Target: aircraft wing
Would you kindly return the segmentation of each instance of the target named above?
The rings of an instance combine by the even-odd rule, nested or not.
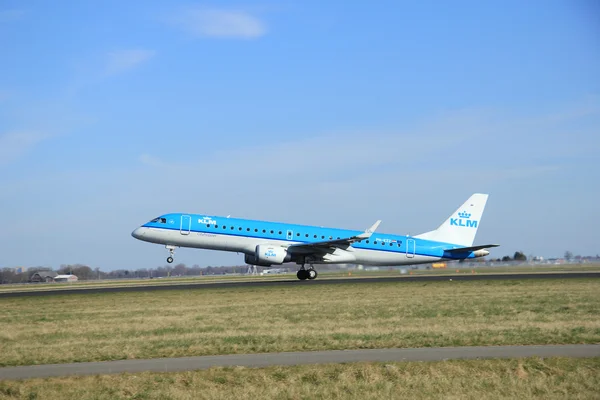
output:
[[[377,228],[381,222],[381,220],[377,220],[371,227],[361,234],[346,238],[337,239],[317,242],[293,244],[287,247],[289,252],[298,253],[310,253],[316,251],[327,251],[328,249],[341,248],[346,248],[355,242],[367,239],[370,237]]]
[[[467,247],[463,247],[451,249],[446,249],[443,251],[447,252],[452,253],[457,253],[470,252],[488,248],[497,247],[501,246],[497,244],[489,244],[487,245],[482,245]]]

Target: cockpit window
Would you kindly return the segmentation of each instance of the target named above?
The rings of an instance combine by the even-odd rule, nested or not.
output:
[[[166,224],[166,218],[163,218],[160,217],[156,218],[150,221],[152,223],[159,223]]]
[[[152,220],[149,222],[155,223],[159,221],[160,219],[161,218],[156,218]]]

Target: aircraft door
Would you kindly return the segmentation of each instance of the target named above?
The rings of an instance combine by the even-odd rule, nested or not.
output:
[[[291,230],[287,230],[287,240],[293,240],[293,231]]]
[[[181,218],[180,233],[183,235],[189,235],[191,228],[191,217],[188,215],[182,215]]]
[[[407,239],[406,244],[406,257],[409,258],[414,258],[415,254],[415,247],[416,247],[414,239]]]

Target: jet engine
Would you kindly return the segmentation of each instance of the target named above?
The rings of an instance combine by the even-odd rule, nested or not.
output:
[[[283,248],[277,246],[269,245],[257,245],[255,251],[255,255],[245,255],[245,263],[252,265],[265,266],[270,266],[274,264],[280,264],[291,261],[291,255]]]

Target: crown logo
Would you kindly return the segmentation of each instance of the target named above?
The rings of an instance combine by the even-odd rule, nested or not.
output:
[[[462,211],[464,212],[459,212],[458,215],[461,219],[462,218],[469,219],[471,215],[472,214],[465,212],[467,211]]]

